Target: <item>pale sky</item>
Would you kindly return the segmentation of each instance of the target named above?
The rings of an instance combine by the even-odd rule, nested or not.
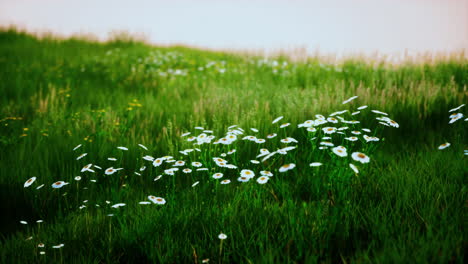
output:
[[[271,49],[305,47],[309,51],[319,50],[326,53],[353,52],[362,52],[366,53],[377,51],[385,53],[402,52],[406,49],[419,52],[426,51],[449,51],[468,49],[468,0],[249,0],[127,0],[0,0],[0,25],[5,26],[14,24],[32,31],[42,31],[47,30],[67,35],[82,32],[93,33],[104,39],[111,30],[127,30],[131,32],[144,32],[155,44],[185,44],[220,49],[232,48],[243,49]]]

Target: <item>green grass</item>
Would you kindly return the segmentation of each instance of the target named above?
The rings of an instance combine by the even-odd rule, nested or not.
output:
[[[467,198],[466,125],[467,107],[458,110],[466,116],[450,125],[448,110],[468,101],[468,61],[462,53],[436,61],[424,60],[393,65],[386,61],[359,58],[328,62],[313,57],[296,63],[283,56],[266,60],[257,56],[200,50],[184,47],[156,47],[128,39],[100,43],[78,38],[61,39],[50,36],[40,38],[12,29],[3,29],[0,33],[0,139],[0,180],[1,190],[0,263],[200,263],[207,257],[214,263],[464,263],[467,241],[466,222]],[[333,133],[331,142],[348,148],[348,157],[340,158],[328,150],[318,150],[323,126],[348,126],[353,129],[369,128],[381,141],[367,143],[361,138],[355,142],[344,141],[342,136]],[[200,133],[195,126],[213,130],[216,138],[224,136],[230,125],[238,125],[246,131],[233,145],[204,144],[187,156],[178,152],[195,146],[180,135],[189,130],[194,136]],[[176,172],[175,176],[165,175],[158,181],[152,180],[172,165],[155,166],[141,158],[145,155],[159,157],[170,155],[187,162],[200,161],[210,171]],[[336,111],[348,109],[352,112],[362,105],[370,106],[358,115],[341,114],[347,120],[358,119],[360,124],[326,123],[313,134],[296,126],[320,113],[327,116]],[[263,147],[273,151],[286,145],[278,141],[288,136],[299,140],[298,148],[285,155],[278,154],[259,164],[250,163]],[[266,184],[260,185],[255,178],[246,183],[237,182],[241,169],[252,169],[257,175],[265,168],[274,174]],[[370,109],[385,111],[401,127],[393,128],[380,125]],[[87,163],[124,169],[108,176],[98,169],[93,173],[80,171]],[[212,159],[234,148],[236,153],[224,157],[239,169],[218,168]],[[261,145],[241,139],[246,134],[264,138],[272,132],[279,135]],[[370,156],[370,163],[362,164],[350,159],[353,151],[362,151]],[[165,197],[165,205],[139,205],[150,195]],[[210,176],[220,171],[232,183],[224,185]],[[281,173],[277,169],[286,163],[296,163],[296,169]],[[51,184],[59,180],[71,183],[60,189],[52,189]],[[34,175],[38,178],[32,186],[24,188],[23,183]],[[355,95],[360,97],[342,106],[341,101]],[[360,173],[356,174],[348,167],[349,162],[359,167]],[[316,168],[308,166],[313,161],[324,162],[323,166]],[[451,142],[450,148],[438,151],[438,145]],[[270,124],[277,116],[285,116],[278,124]],[[144,164],[148,168],[139,175],[134,174]],[[121,202],[127,205],[116,209],[109,206]],[[228,236],[222,243],[217,237],[222,232]],[[283,122],[291,122],[290,127],[278,128]],[[120,151],[117,146],[127,146],[129,151]],[[51,248],[61,243],[66,244],[62,249]],[[75,160],[82,153],[89,153],[83,159]],[[148,146],[148,152],[137,144]],[[83,147],[72,151],[80,143]],[[80,174],[81,181],[73,180]]]

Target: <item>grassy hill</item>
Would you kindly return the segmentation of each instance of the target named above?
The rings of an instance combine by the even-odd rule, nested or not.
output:
[[[434,60],[424,59],[397,64],[371,58],[352,58],[339,61],[326,61],[316,57],[293,62],[285,56],[267,58],[251,55],[195,49],[186,47],[158,47],[127,39],[117,39],[107,42],[94,42],[78,38],[63,39],[52,36],[38,37],[12,29],[3,29],[0,33],[0,174],[2,218],[0,228],[0,263],[190,263],[210,259],[210,263],[463,263],[466,249],[467,169],[466,106],[454,111],[448,111],[468,101],[468,60],[461,54]],[[465,116],[450,124],[450,115],[456,112]],[[149,196],[162,197],[166,204],[155,204]],[[369,157],[368,163],[352,154],[358,151]],[[270,171],[274,176],[261,176],[261,171]],[[439,146],[447,141],[451,146],[440,150]],[[36,177],[30,186],[24,187],[30,177]],[[214,173],[222,173],[222,179],[213,178]],[[217,238],[221,232],[228,236],[224,240]],[[351,96],[359,96],[344,104]],[[282,115],[280,122],[271,123]],[[319,161],[321,166],[310,166]]]

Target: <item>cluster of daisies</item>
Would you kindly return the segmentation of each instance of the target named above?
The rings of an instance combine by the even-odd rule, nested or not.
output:
[[[253,181],[259,184],[267,184],[276,173],[286,174],[297,169],[298,164],[292,163],[284,163],[284,157],[291,156],[300,148],[307,148],[307,152],[319,151],[329,153],[328,157],[344,161],[355,174],[359,173],[358,163],[363,164],[369,163],[371,159],[364,151],[352,150],[358,146],[380,141],[369,128],[359,128],[361,123],[353,118],[369,107],[365,106],[358,106],[354,111],[346,110],[338,111],[326,116],[318,114],[312,119],[296,124],[297,129],[304,130],[306,136],[302,138],[296,138],[284,136],[288,130],[296,129],[293,124],[286,122],[279,122],[285,118],[281,116],[272,121],[271,131],[261,131],[256,128],[250,128],[246,130],[237,125],[230,126],[225,133],[216,138],[214,131],[199,127],[195,127],[196,133],[186,132],[180,136],[193,147],[181,150],[174,156],[167,155],[158,157],[149,155],[147,146],[138,143],[138,148],[144,150],[142,155],[143,165],[132,172],[136,175],[142,176],[148,167],[153,167],[152,172],[156,171],[158,175],[152,181],[158,181],[163,177],[188,174],[199,173],[201,177],[209,177],[223,185],[231,184],[234,180],[240,184]],[[88,163],[83,166],[80,171],[82,175],[100,175],[108,177],[128,169],[117,166],[105,168],[93,163]],[[254,144],[258,150],[251,159],[243,153],[241,157],[235,156],[237,152],[235,146],[240,142],[247,144]],[[398,128],[398,123],[388,117],[387,113],[376,110],[370,110],[380,125]],[[167,201],[162,197],[148,195],[146,201],[139,201],[139,205],[147,205],[151,204],[164,205]],[[71,183],[61,180],[49,184],[54,189],[64,188]],[[104,204],[113,210],[126,206],[124,202],[113,203],[106,200]],[[324,165],[325,160],[311,160],[306,163],[311,167],[319,167]],[[33,177],[24,182],[24,188],[30,187],[37,181],[37,177]],[[77,154],[76,161],[83,162],[87,157],[87,153]],[[88,200],[84,200],[79,209],[87,208]],[[343,104],[347,104],[353,101],[357,96],[344,100]],[[130,149],[124,146],[118,146],[117,149],[124,152]],[[108,156],[107,161],[117,162],[118,158]],[[77,183],[82,180],[82,176],[75,176],[73,180]],[[74,152],[80,151],[82,143],[73,148]],[[196,187],[201,181],[196,181],[191,186]],[[205,148],[206,145],[212,145],[220,147]],[[46,185],[42,184],[35,188],[40,189]],[[95,178],[89,182],[98,182]],[[276,146],[276,151],[269,145]],[[356,141],[363,144],[354,145]],[[102,207],[99,203],[95,207]],[[324,157],[328,155],[316,155]]]
[[[466,105],[464,104],[463,104],[459,106],[448,111],[451,113],[449,117],[449,124],[453,124],[464,117],[464,114],[460,112],[457,112]],[[451,143],[447,142],[440,145],[439,145],[438,149],[441,150],[445,149],[451,146]],[[464,150],[464,155],[468,155],[468,150]],[[468,121],[468,117],[464,119],[465,122]],[[453,113],[454,112],[456,112],[457,113]]]
[[[366,128],[359,129],[354,128],[361,122],[356,120],[347,120],[344,116],[352,117],[358,115],[369,106],[358,106],[355,111],[344,110],[332,113],[328,117],[318,114],[315,118],[296,125],[298,129],[305,129],[308,135],[306,140],[310,142],[316,141],[318,150],[330,150],[338,159],[350,156],[353,161],[363,164],[370,162],[370,156],[360,151],[354,151],[348,154],[349,149],[341,144],[336,146],[334,142],[347,142],[359,141],[366,143],[380,141],[378,137],[370,135],[371,130]],[[281,116],[272,121],[272,125],[278,124],[275,133],[263,133],[263,137],[258,136],[261,132],[256,128],[251,128],[248,136],[247,131],[237,125],[233,125],[227,128],[227,132],[222,137],[216,137],[213,131],[198,127],[194,129],[200,131],[196,136],[190,132],[186,132],[181,135],[187,142],[191,142],[194,147],[180,151],[180,153],[187,156],[194,151],[201,152],[200,147],[205,144],[235,146],[238,141],[245,141],[263,146],[278,141],[284,146],[274,151],[270,150],[266,147],[260,148],[258,153],[254,159],[250,160],[251,166],[260,165],[269,168],[275,164],[265,162],[275,156],[285,155],[301,146],[300,140],[292,137],[286,137],[279,139],[275,138],[281,133],[277,130],[285,130],[292,125],[288,122],[278,123],[285,117]],[[215,168],[224,168],[236,170],[238,174],[237,181],[243,183],[248,182],[258,174],[257,183],[265,185],[273,175],[273,171],[284,173],[296,168],[296,164],[292,163],[282,164],[275,169],[254,171],[250,168],[237,168],[239,166],[230,162],[225,158],[237,152],[234,147],[227,152],[219,153],[219,157],[213,157]],[[387,113],[377,110],[371,110],[379,124],[390,127],[398,128],[400,124],[389,118]],[[182,160],[168,160],[174,163],[174,167],[183,166],[187,163]],[[216,172],[211,177],[219,180],[225,176],[222,172]],[[349,163],[350,170],[359,173],[358,167],[354,163]],[[316,161],[310,163],[310,167],[320,167],[323,163]],[[358,97],[354,96],[342,102],[346,105]],[[156,166],[161,165],[164,157],[156,159]],[[229,184],[231,179],[222,179],[221,184]],[[173,172],[178,168],[170,168],[169,172]],[[198,166],[203,166],[201,162],[195,161]],[[200,168],[196,170],[210,170],[207,168]]]
[[[237,174],[237,181],[243,183],[248,182],[256,177],[256,183],[263,184],[268,182],[275,172],[284,173],[295,169],[297,164],[291,163],[274,165],[274,162],[270,162],[263,169],[255,170],[251,168],[241,168],[229,161],[229,156],[235,154],[236,150],[233,146],[241,140],[260,145],[277,144],[279,130],[285,130],[292,126],[290,122],[279,123],[285,117],[281,116],[272,121],[272,125],[278,124],[274,133],[263,133],[264,137],[259,137],[260,131],[255,128],[249,128],[253,135],[247,135],[247,131],[237,125],[228,126],[227,132],[222,137],[215,137],[214,131],[205,129],[201,127],[195,127],[200,133],[195,136],[188,132],[180,135],[195,147],[179,151],[183,158],[177,159],[171,156],[154,157],[148,154],[141,158],[149,163],[136,170],[134,174],[141,176],[149,165],[160,169],[161,174],[155,177],[153,181],[157,181],[165,175],[173,176],[180,171],[185,174],[203,171],[212,172],[211,177],[220,181],[220,184],[230,184],[231,180],[224,176]],[[305,129],[307,136],[305,140],[309,142],[316,142],[317,150],[328,150],[338,158],[351,157],[352,161],[364,164],[370,162],[370,156],[360,151],[351,151],[342,143],[359,141],[366,143],[380,141],[378,137],[370,135],[372,131],[366,128],[356,129],[360,121],[354,120],[348,120],[343,116],[354,117],[369,107],[365,106],[358,106],[355,111],[345,110],[335,112],[326,117],[317,113],[314,119],[307,120],[297,125],[297,129]],[[292,137],[279,138],[280,147],[273,151],[265,147],[259,148],[259,152],[250,162],[251,166],[264,166],[271,157],[286,155],[301,146],[308,146],[301,144],[300,140]],[[193,160],[196,152],[202,152],[201,146],[206,144],[215,145],[219,144],[233,147],[228,151],[216,154],[211,149],[209,155],[218,155],[210,160]],[[81,173],[99,173],[110,176],[125,169],[113,166],[105,169],[95,164],[89,163],[82,167]],[[377,110],[371,110],[379,124],[390,127],[399,128],[398,123],[388,117],[387,113]],[[147,201],[140,202],[145,205],[149,203],[162,204],[166,203],[163,198],[150,195]],[[57,181],[51,184],[51,188],[62,188],[70,183],[63,181]],[[32,177],[25,182],[24,187],[29,187],[36,181],[36,177]],[[310,167],[318,167],[324,164],[318,161],[310,161]],[[359,174],[358,168],[354,163],[349,163],[350,169]],[[346,105],[358,97],[354,96],[342,102]],[[84,159],[88,153],[84,153],[77,156],[76,160]],[[124,202],[111,206],[115,208],[125,206]],[[128,151],[128,147],[120,146],[116,148],[123,151]],[[138,143],[138,147],[148,151],[146,146]],[[72,149],[76,152],[82,145],[81,144]],[[76,176],[74,181],[80,181],[82,176]],[[118,161],[113,157],[109,157],[108,161]],[[200,183],[196,182],[191,185],[194,187]],[[37,189],[42,188],[45,184],[41,184]],[[339,146],[335,142],[342,142]],[[225,173],[223,169],[229,170]]]

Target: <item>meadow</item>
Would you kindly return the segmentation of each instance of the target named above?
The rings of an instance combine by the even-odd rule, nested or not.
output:
[[[166,47],[153,46],[128,38],[117,38],[103,43],[78,37],[63,39],[52,35],[39,37],[13,29],[1,29],[0,34],[0,178],[1,192],[0,263],[463,263],[467,246],[467,138],[468,60],[463,52],[440,57],[428,55],[395,63],[381,58],[359,57],[332,60],[316,56],[294,61],[286,55],[267,57],[250,54],[204,50],[180,46]]]

